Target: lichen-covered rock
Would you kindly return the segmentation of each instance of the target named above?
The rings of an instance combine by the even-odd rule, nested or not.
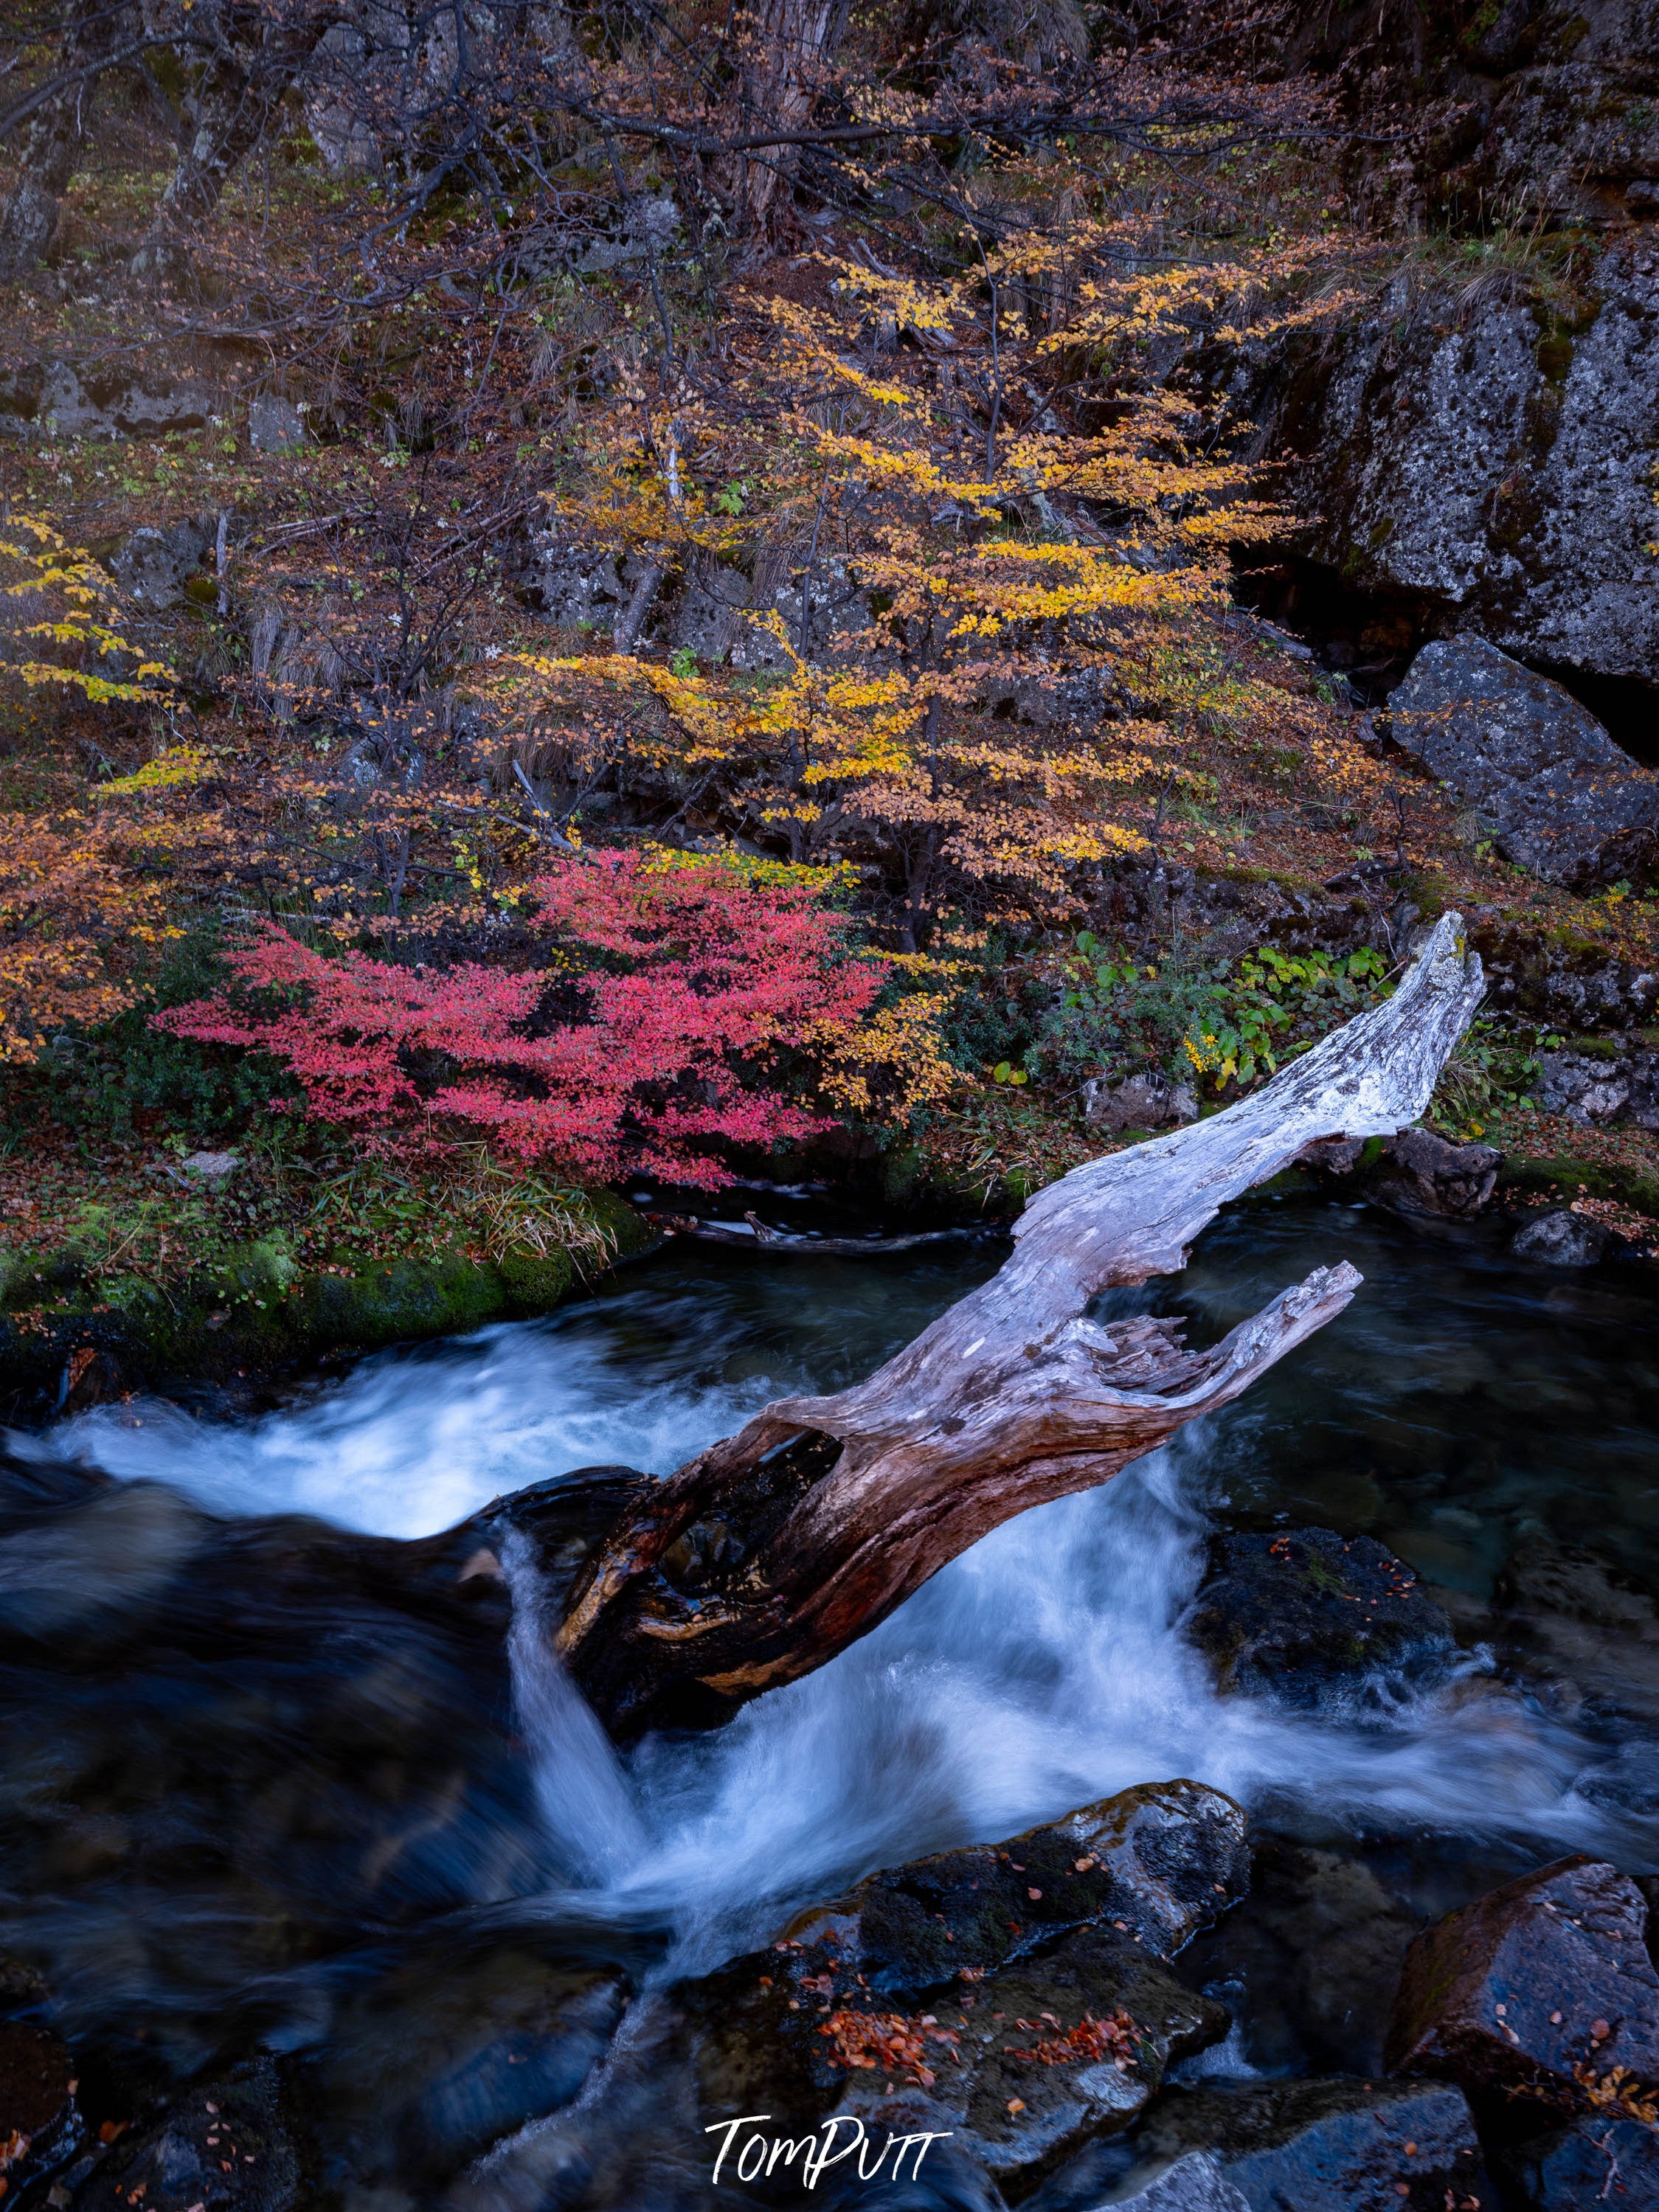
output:
[[[1468,917],[1469,942],[1480,956],[1491,983],[1490,1004],[1500,1011],[1532,1017],[1544,1026],[1570,1032],[1627,1030],[1650,1022],[1659,1004],[1659,971],[1624,957],[1599,939],[1558,926],[1542,930],[1529,918],[1488,908],[1472,909]]]
[[[106,566],[127,596],[148,612],[163,612],[183,603],[185,584],[213,540],[211,525],[187,520],[161,529],[145,525],[132,531],[107,556]]]
[[[1370,1536],[1343,1537],[1330,1529],[1302,1527],[1271,1534],[1247,1531],[1220,1534],[1211,1543],[1207,1569],[1188,1622],[1188,1634],[1213,1662],[1223,1690],[1266,1698],[1282,1705],[1307,1709],[1369,1692],[1378,1685],[1425,1686],[1445,1678],[1459,1661],[1449,1621],[1407,1565]]]
[[[1614,744],[1597,720],[1558,684],[1517,663],[1483,638],[1462,636],[1425,645],[1389,701],[1390,733],[1462,800],[1491,823],[1493,841],[1505,858],[1545,880],[1583,890],[1630,876],[1647,864],[1659,840],[1659,783]]]
[[[1199,1118],[1197,1095],[1190,1085],[1175,1084],[1158,1070],[1138,1072],[1114,1087],[1096,1078],[1084,1085],[1085,1117],[1088,1126],[1116,1133],[1133,1129],[1148,1130],[1187,1124]]]
[[[1570,2112],[1591,2110],[1596,2090],[1626,2069],[1640,2081],[1659,2082],[1659,1983],[1645,1945],[1647,1904],[1636,1883],[1611,1866],[1581,1856],[1565,1859],[1498,1888],[1424,1930],[1409,1950],[1389,2031],[1389,2055],[1395,2069],[1450,2078],[1462,2086]]]
[[[193,379],[134,373],[116,364],[106,368],[55,359],[30,363],[0,378],[0,434],[94,438],[154,435],[202,428],[213,418],[216,399],[210,390]]]
[[[1541,1109],[1586,1127],[1625,1123],[1659,1132],[1659,1053],[1640,1051],[1626,1054],[1591,1054],[1563,1050],[1540,1056],[1537,1094]]]
[[[1290,447],[1300,455],[1310,552],[1356,587],[1413,596],[1443,628],[1473,630],[1529,660],[1651,682],[1659,658],[1659,580],[1648,480],[1659,390],[1659,243],[1645,230],[1607,249],[1585,282],[1583,307],[1565,313],[1519,286],[1494,286],[1464,295],[1425,288],[1415,271],[1402,272],[1367,311],[1326,336],[1293,334],[1243,351],[1224,381],[1257,423],[1263,452]]]
[[[1605,1225],[1566,1206],[1536,1212],[1517,1231],[1510,1248],[1515,1258],[1536,1264],[1564,1267],[1579,1267],[1595,1264],[1606,1257],[1618,1241]]]
[[[1206,2155],[1223,2181],[1238,2191],[1254,2212],[1434,2212],[1463,2203],[1480,2167],[1480,2150],[1468,2104],[1457,2090],[1421,2081],[1367,2081],[1341,2076],[1273,2081],[1222,2082],[1167,2093],[1131,2137],[1087,2149],[1054,2175],[1027,2204],[1026,2212],[1092,2212],[1106,2200],[1115,2206],[1158,2174],[1197,2153]]]

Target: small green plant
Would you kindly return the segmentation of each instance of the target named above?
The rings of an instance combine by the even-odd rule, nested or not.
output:
[[[1439,1133],[1464,1141],[1480,1139],[1504,1112],[1534,1105],[1530,1090],[1538,1073],[1539,1060],[1498,1020],[1484,1018],[1477,1019],[1460,1041],[1443,1068],[1425,1118]],[[1546,1049],[1560,1044],[1560,1038],[1547,1037],[1539,1041]]]
[[[1188,1080],[1197,1078],[1219,1092],[1232,1085],[1247,1088],[1382,992],[1387,970],[1382,956],[1370,946],[1348,954],[1291,956],[1271,945],[1259,946],[1236,963],[1187,957],[1176,949],[1161,963],[1109,957],[1098,939],[1085,932],[1060,965],[1059,990],[1032,1056],[1038,1072],[1068,1078],[1098,1073],[1114,1079],[1150,1064]]]

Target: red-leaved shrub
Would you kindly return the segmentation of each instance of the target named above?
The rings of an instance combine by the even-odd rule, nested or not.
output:
[[[528,887],[539,908],[533,927],[550,939],[551,962],[526,971],[465,963],[428,974],[356,953],[325,957],[273,927],[228,957],[241,989],[156,1014],[155,1024],[180,1036],[269,1053],[293,1073],[314,1115],[395,1144],[465,1126],[507,1148],[597,1178],[640,1166],[675,1179],[712,1184],[728,1178],[713,1146],[798,1139],[830,1124],[782,1093],[783,1063],[820,1064],[846,1042],[882,986],[879,969],[843,951],[844,924],[796,886],[756,886],[719,862],[665,866],[642,855],[605,853],[563,864]],[[566,1018],[545,1018],[550,999]]]

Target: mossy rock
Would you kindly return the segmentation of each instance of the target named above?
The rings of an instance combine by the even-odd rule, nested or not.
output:
[[[528,1251],[514,1251],[503,1255],[495,1268],[510,1306],[516,1311],[528,1314],[550,1310],[580,1285],[582,1279],[569,1253],[561,1250],[546,1255]]]
[[[508,1307],[507,1291],[498,1267],[476,1263],[458,1254],[435,1261],[402,1261],[352,1276],[319,1274],[305,1279],[289,1302],[289,1321],[307,1339],[339,1345],[379,1346],[401,1340],[460,1332],[505,1316]]]
[[[335,1349],[373,1349],[401,1340],[464,1332],[505,1318],[547,1311],[584,1288],[611,1262],[580,1261],[568,1252],[508,1254],[498,1263],[477,1261],[457,1251],[433,1259],[404,1259],[349,1274],[307,1272],[279,1237],[237,1247],[183,1287],[165,1289],[139,1275],[91,1277],[75,1252],[0,1254],[0,1389],[20,1401],[61,1404],[86,1374],[94,1396],[182,1374],[249,1374]],[[660,1243],[659,1232],[615,1194],[600,1190],[585,1194],[617,1259],[636,1256]],[[82,1355],[90,1351],[100,1363],[94,1374]]]

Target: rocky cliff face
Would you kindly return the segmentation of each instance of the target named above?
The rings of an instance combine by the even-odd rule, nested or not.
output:
[[[1296,462],[1295,497],[1309,521],[1303,550],[1350,594],[1377,595],[1413,634],[1376,638],[1384,654],[1425,638],[1474,631],[1533,665],[1595,678],[1659,684],[1659,0],[1591,0],[1583,9],[1525,0],[1462,0],[1430,9],[1405,0],[1328,3],[1251,18],[1230,58],[1259,75],[1318,83],[1353,137],[1345,158],[1352,213],[1402,239],[1394,277],[1338,323],[1245,347],[1216,377],[1254,427],[1255,451]],[[1207,4],[1187,10],[1189,25],[1216,21]]]
[[[1258,450],[1287,452],[1299,460],[1298,495],[1310,518],[1306,550],[1357,589],[1410,594],[1425,603],[1425,629],[1473,629],[1528,662],[1652,682],[1659,673],[1659,521],[1653,472],[1659,461],[1659,236],[1647,225],[1601,252],[1589,301],[1571,321],[1550,309],[1522,275],[1489,276],[1471,294],[1402,270],[1368,313],[1328,332],[1239,360],[1231,375],[1233,398],[1256,422]]]

